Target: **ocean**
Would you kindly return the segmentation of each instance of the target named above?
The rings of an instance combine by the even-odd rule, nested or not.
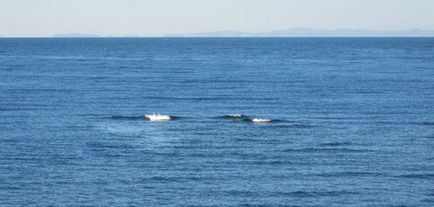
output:
[[[434,206],[434,38],[0,38],[0,206],[325,206]],[[144,119],[145,114],[171,115],[170,121],[152,121]],[[264,122],[252,122],[261,118]]]

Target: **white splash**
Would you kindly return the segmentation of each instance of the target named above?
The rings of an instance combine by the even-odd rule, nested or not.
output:
[[[235,114],[229,114],[226,116],[237,118],[241,118],[242,116],[242,114],[237,113]]]
[[[169,121],[173,118],[168,115],[152,114],[147,114],[145,115],[145,119],[146,119],[150,121]]]
[[[273,121],[270,119],[265,119],[257,118],[253,118],[251,121],[254,123],[269,123]]]

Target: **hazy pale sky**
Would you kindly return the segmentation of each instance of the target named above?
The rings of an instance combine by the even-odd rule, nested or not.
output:
[[[426,29],[434,29],[434,0],[0,0],[0,36],[48,36],[61,33],[89,33],[103,35],[162,35],[168,33],[185,33],[233,30],[248,32],[258,32],[297,27],[309,27],[323,29],[351,28],[356,29],[387,30],[401,30],[413,28]]]

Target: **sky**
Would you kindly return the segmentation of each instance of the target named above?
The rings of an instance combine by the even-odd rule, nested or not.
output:
[[[149,36],[160,36],[166,34],[175,34],[234,30],[246,32],[261,32],[298,27],[305,27],[321,29],[337,29],[341,28],[379,30],[403,30],[416,28],[434,30],[434,0],[0,0],[0,36],[50,36],[55,34],[76,33],[86,33],[102,35],[126,36],[130,35]]]

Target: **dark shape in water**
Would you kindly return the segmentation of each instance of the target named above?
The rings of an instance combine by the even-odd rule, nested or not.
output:
[[[145,117],[141,116],[113,116],[111,117],[110,118],[110,119],[117,120],[141,120]]]
[[[111,116],[110,119],[117,120],[139,120],[156,121],[169,121],[181,119],[182,117],[177,116],[173,116],[156,114],[146,114],[148,115],[132,116],[122,116],[124,115]]]
[[[220,118],[221,118],[229,120],[237,121],[241,121],[249,119],[249,117],[241,114],[235,113],[237,114],[229,114],[219,117]]]
[[[244,115],[236,113],[237,114],[228,114],[217,118],[222,118],[227,120],[238,121],[243,121],[255,124],[267,124],[281,121],[282,120],[277,120],[261,118],[253,118],[249,116]]]

